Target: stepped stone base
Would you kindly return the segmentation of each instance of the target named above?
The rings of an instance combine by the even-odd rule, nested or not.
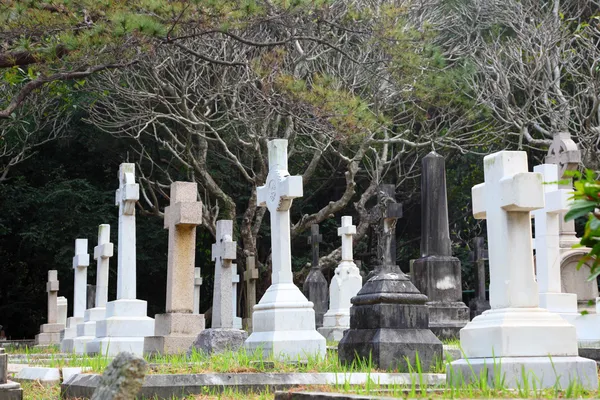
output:
[[[598,390],[598,380],[597,369],[595,361],[576,356],[566,357],[549,357],[513,357],[461,359],[451,363],[447,367],[447,384],[457,387],[474,382],[479,382],[482,376],[486,377],[488,385],[497,388],[502,380],[502,387],[515,389],[524,387],[525,383],[531,388],[544,389],[554,388],[558,385],[561,389],[565,389],[572,383],[578,383],[588,390]],[[526,383],[524,379],[524,372],[525,371]]]
[[[204,331],[205,323],[204,314],[167,313],[165,314],[159,314],[155,316],[155,336],[146,337],[144,341],[144,354],[176,354],[185,353],[190,347],[200,332]]]
[[[470,310],[463,302],[427,302],[426,304],[429,309],[429,327],[438,338],[442,339],[459,338],[459,332],[469,321]]]
[[[23,400],[23,390],[19,383],[9,381],[4,384],[0,384],[0,399],[5,400]]]

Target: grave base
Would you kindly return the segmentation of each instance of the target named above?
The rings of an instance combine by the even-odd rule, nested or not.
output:
[[[491,308],[488,300],[483,300],[477,298],[473,299],[469,302],[470,315],[471,319],[475,318],[475,317],[480,315]]]
[[[66,327],[62,324],[45,324],[40,326],[40,333],[35,336],[35,346],[60,345],[61,339],[61,331]]]
[[[345,331],[349,329],[349,327],[323,327],[318,329],[318,332],[329,341],[339,342],[343,337]]]
[[[200,332],[204,330],[205,323],[204,314],[167,313],[165,314],[157,314],[155,317],[155,336],[146,337],[144,341],[144,354],[177,354],[186,352],[190,347]]]
[[[23,390],[18,382],[7,381],[9,382],[0,385],[0,399],[5,400],[23,400]]]
[[[74,350],[74,344],[73,340],[77,335],[77,325],[84,322],[82,317],[69,317],[67,320],[67,326],[64,330],[62,335],[61,346],[61,352],[66,353],[72,353]]]
[[[439,339],[445,339],[458,338],[459,332],[469,321],[470,310],[463,302],[427,302],[426,304],[429,310],[429,328]]]
[[[315,330],[315,315],[312,302],[309,302],[299,289],[292,283],[271,285],[254,309],[253,316],[253,332],[245,342],[244,346],[251,351],[261,348],[264,356],[267,357],[271,354],[282,359],[290,358],[294,359],[318,355],[324,358],[326,351],[326,339]]]
[[[104,318],[105,314],[105,308],[95,308],[86,310],[84,320],[85,322],[77,325],[77,336],[73,340],[73,351],[77,354],[87,354],[86,344],[95,339],[96,331],[96,321]]]
[[[560,313],[559,315],[569,323],[575,326],[577,334],[577,338],[579,347],[591,348],[600,347],[600,314],[587,314],[583,315],[578,312],[573,312],[571,313]]]
[[[193,348],[197,349],[199,352],[203,352],[207,354],[216,354],[228,351],[237,351],[244,343],[248,336],[247,332],[237,329],[215,328],[203,330],[197,337],[189,349],[187,354],[190,355]]]
[[[502,379],[502,387],[515,389],[522,388],[526,385],[531,388],[543,389],[554,388],[558,385],[561,389],[566,389],[572,383],[576,382],[582,385],[586,390],[596,390],[598,386],[598,380],[597,369],[595,361],[576,356],[568,357],[549,357],[513,357],[461,359],[451,363],[447,367],[447,384],[456,387],[467,385],[472,382],[479,382],[482,376],[486,376],[488,385],[492,387],[498,387]]]
[[[325,314],[323,322],[323,327],[319,328],[318,331],[320,334],[326,338],[326,340],[339,342],[342,338],[345,331],[349,329],[350,325],[350,313],[349,308],[345,310],[335,310],[338,312],[333,312],[329,311]]]
[[[131,299],[121,299],[110,302],[106,304],[106,319],[102,320],[96,322],[96,339],[87,343],[86,350],[88,354],[94,354],[98,353],[109,356],[115,356],[120,352],[125,351],[133,353],[139,356],[143,355],[145,337],[154,335],[154,319],[150,318],[146,316],[147,305],[146,301]]]

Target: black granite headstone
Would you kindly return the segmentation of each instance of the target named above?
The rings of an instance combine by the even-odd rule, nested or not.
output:
[[[328,309],[328,283],[319,267],[319,243],[322,242],[322,236],[319,232],[319,225],[314,223],[311,227],[311,235],[308,239],[309,244],[311,244],[312,252],[312,265],[308,275],[303,285],[303,293],[314,305],[316,328],[323,327],[323,318]]]
[[[442,358],[442,342],[428,329],[429,313],[426,303],[428,298],[419,292],[409,279],[395,263],[395,229],[396,221],[402,214],[400,205],[395,202],[394,185],[381,185],[378,194],[379,206],[383,215],[378,234],[377,250],[378,264],[375,269],[376,273],[369,279],[358,293],[351,301],[353,305],[350,309],[350,329],[346,331],[338,346],[338,357],[341,362],[349,364],[358,359],[371,359],[375,366],[382,369],[397,369],[403,371],[409,370],[409,364],[415,369],[417,356],[424,372],[428,371],[434,363]]]
[[[461,263],[459,259],[452,256],[451,243],[449,233],[448,214],[446,194],[445,162],[443,156],[431,151],[422,161],[422,173],[421,202],[422,215],[421,238],[421,257],[413,262],[414,282],[417,288],[429,298],[428,305],[430,312],[429,328],[440,338],[448,338],[457,337],[459,332],[469,321],[469,309],[462,301]]]
[[[486,298],[486,273],[485,262],[488,258],[487,251],[484,247],[484,237],[477,237],[473,239],[474,249],[470,254],[471,261],[476,265],[477,271],[477,276],[476,297],[470,301],[469,305],[471,318],[473,318],[481,314],[485,311],[490,309],[489,301]]]

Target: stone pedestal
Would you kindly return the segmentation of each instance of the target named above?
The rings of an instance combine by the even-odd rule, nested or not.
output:
[[[40,326],[40,333],[35,336],[35,345],[37,346],[60,345],[61,341],[61,331],[65,329],[65,326],[61,324],[56,323],[54,324],[45,324]]]
[[[74,340],[77,336],[77,325],[83,323],[83,317],[69,317],[67,320],[67,325],[62,333],[60,346],[61,352],[66,353],[70,353],[74,352]]]
[[[204,330],[205,323],[204,314],[167,313],[165,314],[157,314],[155,317],[155,327],[154,336],[146,337],[144,343],[144,354],[175,354],[184,353],[193,344],[199,333]]]
[[[448,384],[461,385],[465,382],[480,381],[481,377],[487,377],[488,383],[493,386],[497,384],[498,370],[503,380],[503,387],[516,388],[525,384],[524,379],[528,379],[528,385],[539,389],[554,388],[558,382],[563,389],[571,382],[581,383],[586,389],[594,390],[599,386],[595,361],[578,357],[577,340],[575,328],[558,315],[538,307],[539,301],[538,286],[533,273],[533,259],[530,211],[544,207],[544,193],[541,173],[528,173],[526,152],[503,151],[484,157],[485,183],[473,187],[473,213],[476,218],[487,218],[490,271],[490,302],[492,309],[475,318],[460,331],[461,345],[465,359],[452,362],[447,368]]]

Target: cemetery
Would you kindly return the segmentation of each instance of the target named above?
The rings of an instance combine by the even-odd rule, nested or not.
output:
[[[596,64],[600,56],[600,5],[594,2],[513,0],[499,1],[306,1],[174,2],[8,2],[0,8],[0,22],[4,27],[0,63],[0,219],[0,400],[84,399],[101,400],[156,399],[357,400],[403,398],[600,398],[600,92]]]

